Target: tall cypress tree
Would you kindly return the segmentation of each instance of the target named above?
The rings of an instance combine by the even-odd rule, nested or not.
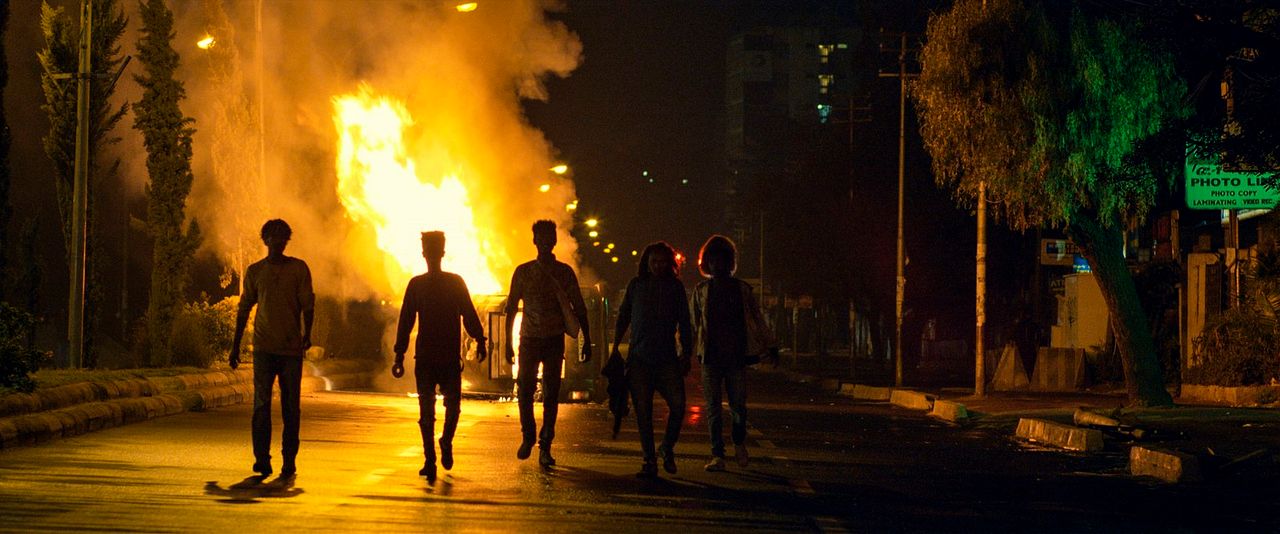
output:
[[[94,4],[91,61],[96,77],[90,91],[88,201],[86,208],[86,276],[84,341],[85,366],[96,366],[96,339],[101,315],[102,293],[101,260],[104,244],[98,229],[101,219],[95,200],[99,191],[118,180],[119,159],[103,149],[121,140],[111,132],[128,110],[128,104],[113,105],[110,101],[115,85],[104,82],[106,75],[117,73],[123,61],[119,42],[127,26],[127,21],[116,0],[96,0]],[[52,74],[75,74],[78,70],[79,27],[64,10],[43,2],[40,23],[46,46],[37,55],[43,68],[42,81],[45,103],[42,107],[50,121],[50,130],[43,140],[46,152],[52,161],[68,262],[71,257],[71,224],[76,134],[76,84],[73,78],[57,79]]]
[[[143,97],[135,106],[135,128],[142,132],[147,153],[148,185],[148,226],[154,241],[153,266],[147,320],[150,345],[149,362],[154,366],[168,365],[171,361],[170,336],[173,319],[181,305],[188,277],[189,259],[199,244],[199,227],[193,219],[184,229],[186,199],[191,189],[193,178],[191,167],[193,120],[182,113],[179,104],[185,97],[184,85],[173,76],[179,64],[179,56],[171,44],[174,37],[173,15],[162,0],[139,0],[143,34],[138,43],[138,56],[145,73],[134,77],[144,90]]]

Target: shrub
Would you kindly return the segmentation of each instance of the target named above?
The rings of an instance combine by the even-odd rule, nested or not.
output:
[[[1262,253],[1246,269],[1245,300],[1208,323],[1194,345],[1199,364],[1188,369],[1184,382],[1225,386],[1265,384],[1280,378],[1280,261],[1280,255],[1273,253]]]
[[[13,307],[5,303],[0,303],[0,387],[9,388],[24,392],[30,392],[36,387],[31,375],[49,356],[26,346],[35,320],[31,314]]]
[[[238,297],[230,297],[212,305],[202,301],[185,305],[179,314],[174,318],[170,348],[174,365],[185,365],[207,368],[217,361],[224,361],[227,357],[233,337]]]

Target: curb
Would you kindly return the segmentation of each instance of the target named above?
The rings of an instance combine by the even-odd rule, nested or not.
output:
[[[886,387],[880,387],[868,386],[860,384],[842,384],[839,393],[842,395],[851,397],[858,400],[863,400],[880,401],[885,402],[890,401],[893,389]]]
[[[935,417],[951,422],[961,422],[969,419],[969,413],[965,405],[951,401],[939,400],[934,401],[932,410],[928,415]]]
[[[903,408],[919,410],[931,410],[933,407],[933,402],[928,395],[914,391],[899,389],[894,389],[891,393],[889,401],[890,403]]]
[[[1075,451],[1088,452],[1102,450],[1104,445],[1102,431],[1091,429],[1086,429],[1039,419],[1020,418],[1015,433],[1016,438]]]
[[[1168,483],[1191,482],[1202,480],[1198,460],[1192,455],[1175,451],[1157,449],[1140,446],[1133,446],[1130,451],[1130,473],[1135,476],[1146,476],[1153,477]]]
[[[68,437],[187,411],[199,411],[249,401],[253,396],[252,370],[220,371],[192,375],[70,384],[31,394],[14,394],[19,400],[4,403],[7,408],[20,408],[22,413],[0,417],[0,449],[47,441],[55,438]]]

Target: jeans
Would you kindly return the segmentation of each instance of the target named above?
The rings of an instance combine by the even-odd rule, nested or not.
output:
[[[747,414],[746,405],[746,394],[744,384],[745,367],[733,365],[705,365],[701,367],[703,391],[706,403],[706,416],[711,438],[712,456],[723,458],[725,453],[725,445],[722,434],[723,419],[722,414],[722,386],[727,393],[732,419],[731,439],[736,446],[745,443]]]
[[[252,440],[255,459],[258,464],[269,465],[271,458],[270,452],[272,428],[271,409],[273,386],[278,377],[280,388],[280,400],[283,423],[282,442],[282,454],[285,465],[293,465],[299,448],[300,388],[302,373],[302,357],[279,355],[255,352],[253,364],[254,376],[254,404],[252,420]]]
[[[521,337],[518,357],[519,365],[519,373],[517,378],[518,392],[518,403],[523,441],[529,443],[534,441],[536,432],[540,448],[549,450],[554,439],[565,347],[563,335],[546,338]],[[543,421],[541,432],[537,434],[537,427],[533,411],[534,394],[536,390],[538,369],[542,365]]]
[[[656,459],[653,430],[653,397],[655,392],[662,396],[668,407],[668,412],[666,428],[662,443],[663,449],[673,449],[679,437],[684,416],[686,398],[681,365],[673,356],[669,361],[643,362],[632,356],[628,361],[628,376],[644,459],[645,463],[653,463]]]
[[[434,462],[435,456],[434,430],[435,420],[435,398],[437,386],[443,398],[445,415],[441,442],[451,444],[456,431],[460,415],[461,377],[460,362],[430,362],[420,359],[415,361],[414,371],[418,393],[418,401],[420,409],[420,418],[418,422],[422,438],[425,458]]]

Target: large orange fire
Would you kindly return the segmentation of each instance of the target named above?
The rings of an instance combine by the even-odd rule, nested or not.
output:
[[[401,291],[411,276],[425,269],[420,240],[420,232],[437,230],[446,232],[447,245],[442,269],[462,275],[472,294],[497,294],[504,290],[496,268],[512,264],[507,250],[498,244],[498,228],[475,217],[474,204],[478,200],[458,171],[444,176],[423,176],[417,163],[422,156],[410,152],[406,139],[414,122],[405,104],[387,95],[378,95],[369,86],[362,86],[357,92],[333,97],[333,117],[338,135],[337,192],[349,218],[358,225],[366,225],[374,231],[387,283],[392,291]],[[459,162],[436,162],[431,168],[460,168]],[[433,153],[431,157],[450,157]]]

